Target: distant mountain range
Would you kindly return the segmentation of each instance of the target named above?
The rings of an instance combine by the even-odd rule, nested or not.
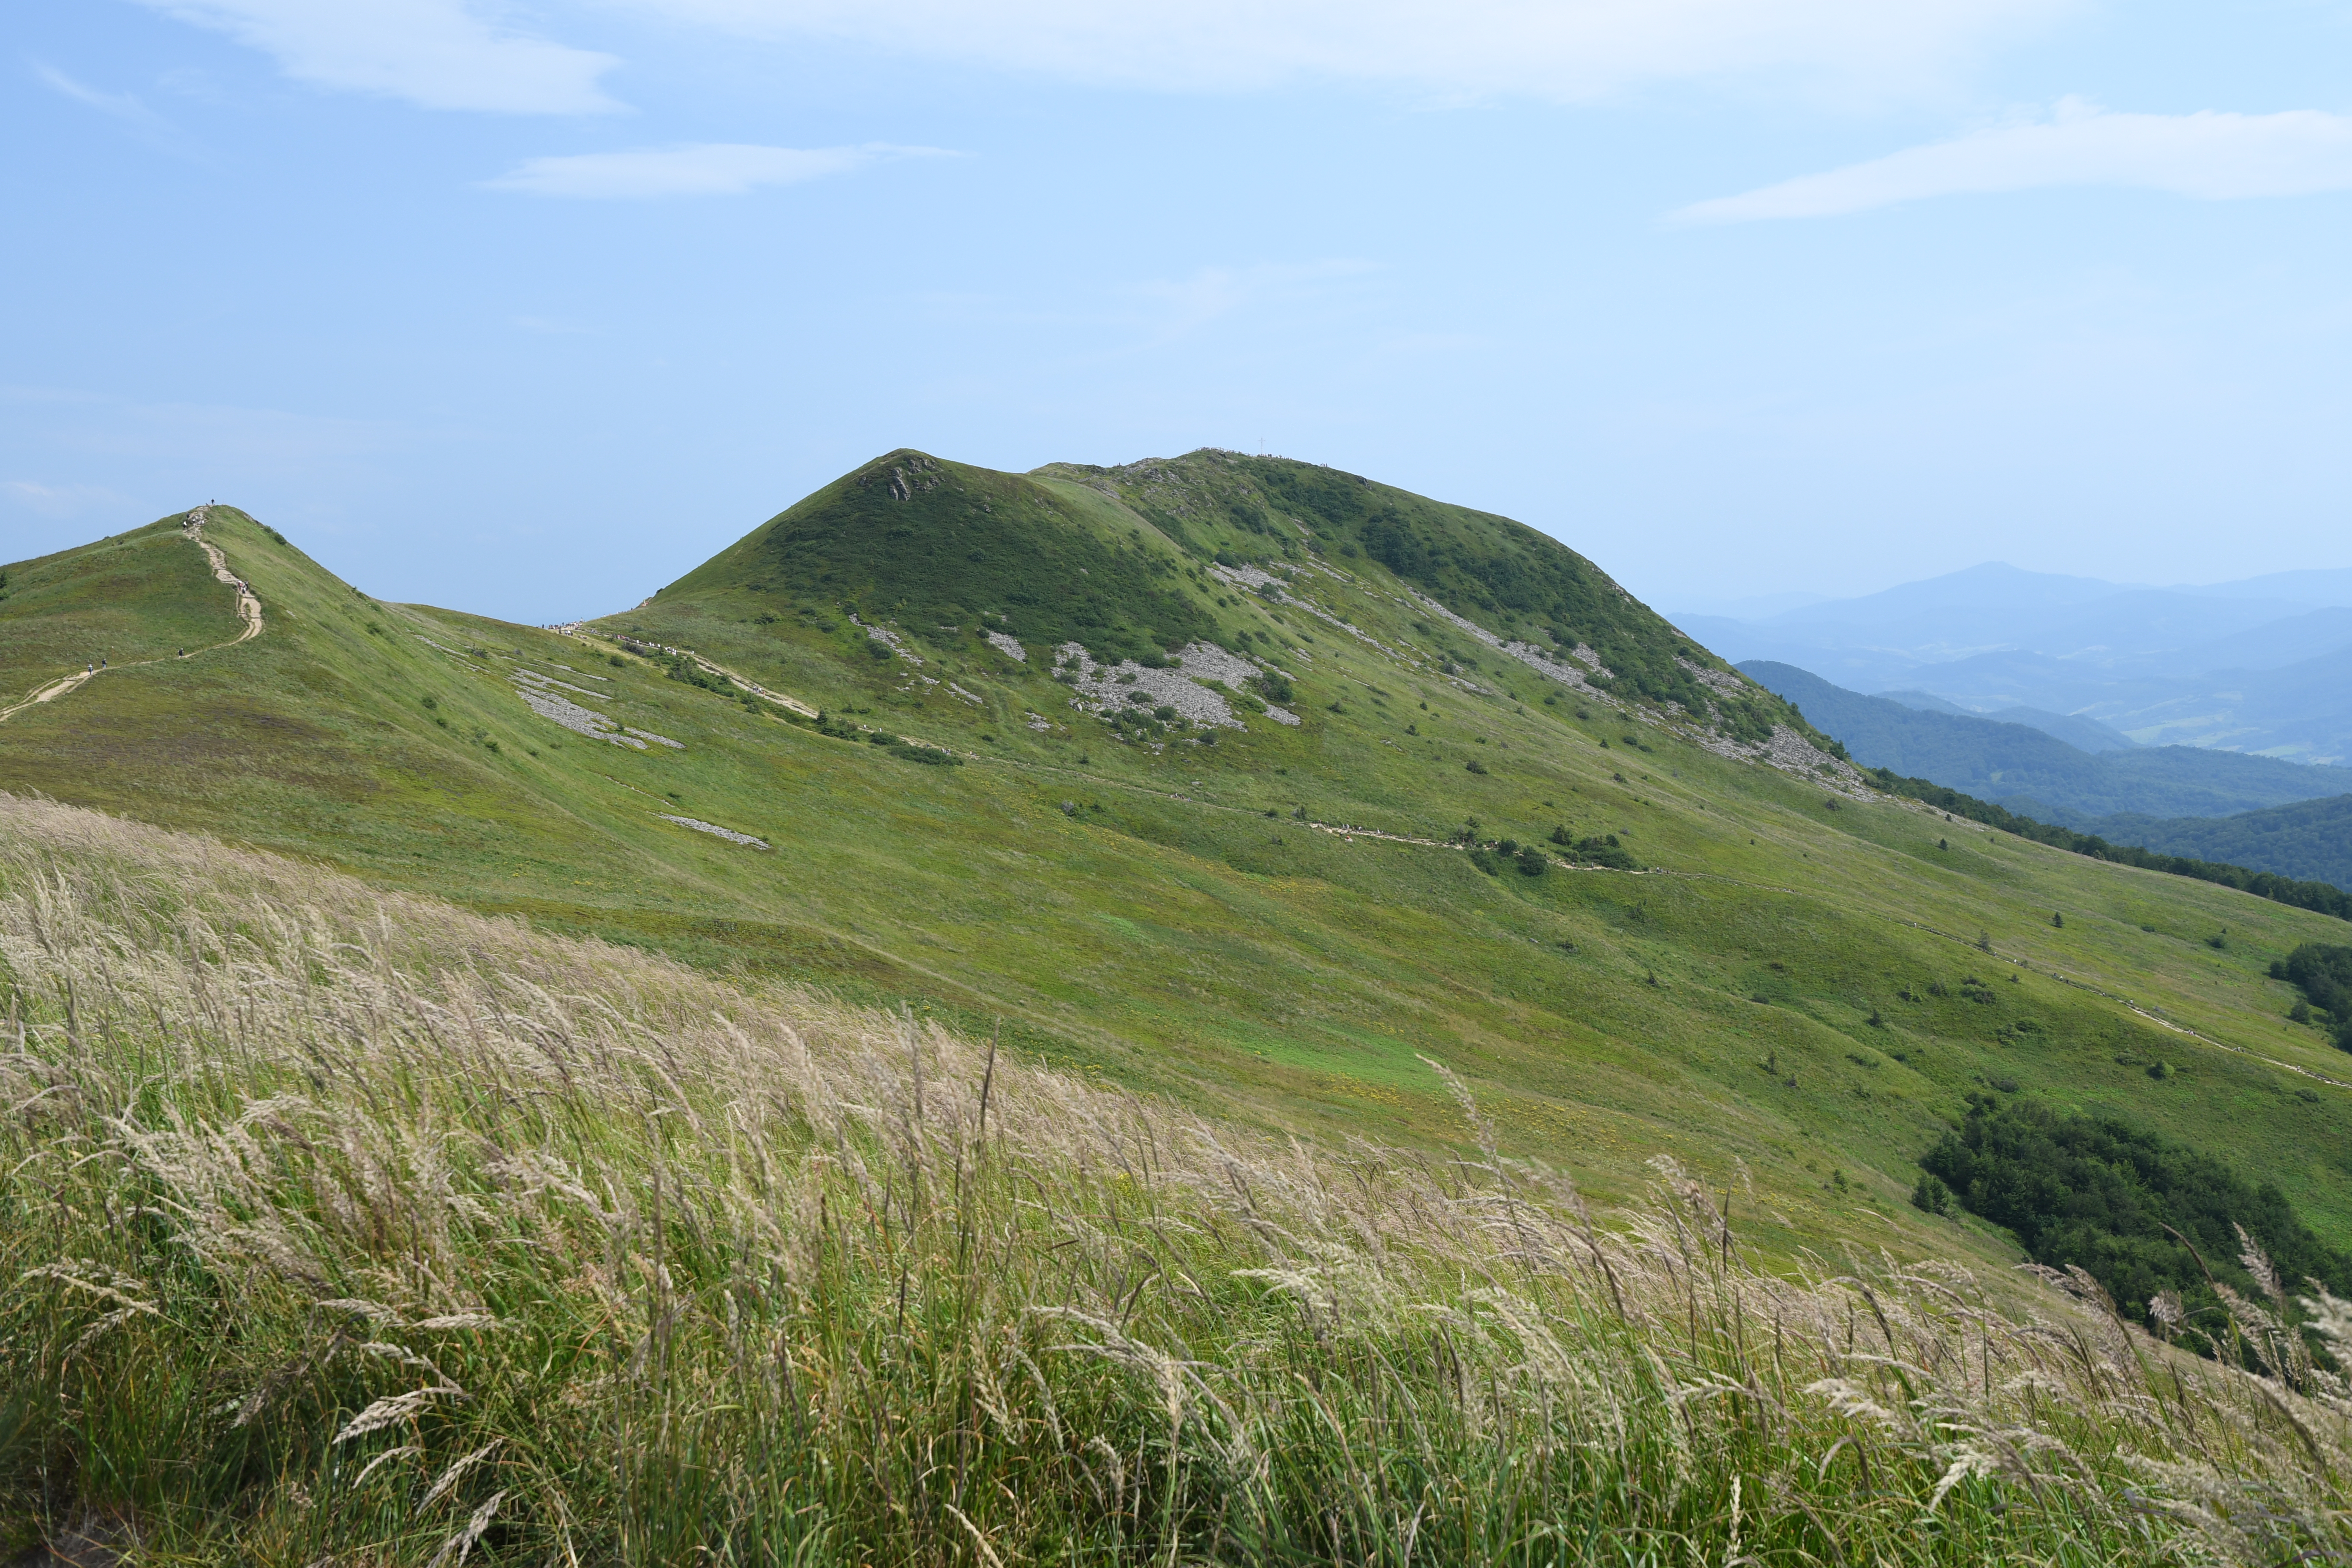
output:
[[[2116,750],[2116,738],[2148,746],[2184,745],[2317,763],[2352,763],[2352,571],[2292,572],[2203,587],[2144,588],[1990,564],[1858,598],[1821,602],[1751,617],[1676,614],[1674,624],[1731,660],[1766,659],[1811,670],[1855,692],[1885,694],[1921,707],[1924,700],[2045,730],[2085,749]],[[2060,719],[2095,721],[2105,732],[2052,727]]]
[[[1914,689],[1882,692],[1884,698],[1923,711],[1994,720],[2006,724],[2023,725],[2039,730],[2084,752],[2095,752],[2132,749],[2139,743],[2119,731],[2095,720],[2024,706],[1999,709],[1989,714],[1975,713],[1930,692]]]
[[[1749,660],[1738,668],[1749,678],[1795,705],[1813,725],[1844,743],[1856,763],[1935,782],[2000,804],[2013,812],[2123,843],[2352,888],[2352,770],[2187,746],[2139,747],[2091,721],[2015,709],[1993,717],[1969,714],[1926,693],[1872,696],[1848,690],[1799,668],[1773,661]],[[2059,738],[2070,731],[2096,744],[2095,749]]]

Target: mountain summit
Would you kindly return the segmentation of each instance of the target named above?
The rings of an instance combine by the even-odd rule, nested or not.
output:
[[[1777,728],[1802,741],[1812,733],[1785,704],[1683,636],[1581,555],[1528,526],[1310,464],[1213,450],[1110,468],[1054,463],[1024,476],[991,471],[903,448],[859,468],[778,515],[619,621],[687,637],[720,635],[739,652],[755,651],[712,625],[843,614],[859,626],[886,627],[894,645],[959,653],[978,639],[1027,663],[1034,650],[1078,649],[1104,668],[1159,668],[1191,646],[1262,660],[1281,640],[1263,609],[1268,603],[1304,612],[1383,662],[1438,672],[1465,690],[1490,692],[1470,670],[1507,671],[1704,734],[1728,753],[1765,755]],[[1465,659],[1445,651],[1464,639],[1486,651]]]

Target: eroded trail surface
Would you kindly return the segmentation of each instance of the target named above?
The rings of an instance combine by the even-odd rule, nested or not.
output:
[[[47,703],[75,689],[93,678],[98,671],[93,668],[61,679],[37,690],[19,702],[0,710],[0,722],[4,722],[17,712],[37,704]]]
[[[580,622],[557,625],[549,629],[587,643],[608,642],[647,657],[656,652],[688,658],[705,673],[722,678],[752,694],[809,718],[818,718],[820,710],[796,697],[772,689],[727,667],[719,664],[693,649],[650,643],[627,636],[593,634],[583,630]]]
[[[234,588],[237,594],[236,610],[244,627],[237,637],[215,647],[234,646],[258,636],[264,626],[262,605],[247,584],[230,571],[221,552],[202,536],[202,528],[209,509],[199,507],[189,511],[184,528],[185,535],[205,553],[216,580]]]
[[[222,647],[233,647],[257,637],[265,627],[262,605],[250,585],[230,570],[220,550],[202,537],[202,528],[209,508],[201,507],[191,510],[184,525],[184,533],[205,552],[216,580],[236,590],[237,614],[242,624],[239,634],[227,641],[173,657],[190,658]],[[27,709],[56,700],[112,668],[131,668],[166,661],[160,657],[115,667],[97,666],[60,679],[28,694],[25,699],[0,710],[0,723]]]

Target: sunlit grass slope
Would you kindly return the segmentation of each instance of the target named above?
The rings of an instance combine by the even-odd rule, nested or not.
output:
[[[724,983],[652,954],[551,937],[330,872],[53,805],[0,797],[0,961],[10,1034],[0,1072],[0,1552],[51,1541],[73,1561],[239,1563],[1013,1564],[2126,1563],[2330,1562],[2347,1552],[2346,1388],[2274,1331],[2268,1301],[2236,1308],[2256,1376],[2173,1351],[2087,1299],[1866,1249],[1759,1268],[1758,1194],[1694,1177],[1729,1150],[1679,1137],[1631,1210],[1595,1214],[1565,1174],[1503,1153],[1475,1095],[1432,1065],[1462,1158],[1364,1142],[1320,1150],[1124,1093],[919,1020],[770,984]],[[2318,1302],[2336,1343],[2352,1331],[2352,1304]]]
[[[834,734],[790,723],[771,705],[671,679],[609,637],[574,638],[415,606],[373,604],[249,521],[216,509],[210,534],[267,607],[262,637],[184,662],[115,674],[0,727],[0,784],[329,862],[393,887],[1004,1033],[1009,1048],[1061,1070],[1167,1092],[1182,1104],[1322,1139],[1459,1146],[1459,1119],[1424,1055],[1462,1073],[1506,1149],[1565,1166],[1608,1201],[1641,1192],[1644,1161],[1675,1152],[1720,1188],[1744,1165],[1755,1184],[1759,1247],[1864,1239],[1908,1254],[2014,1255],[2004,1238],[1906,1204],[1916,1161],[1972,1089],[2113,1112],[2243,1162],[2338,1245],[2352,1242],[2342,1059],[2315,1031],[2284,1020],[2288,989],[2265,976],[2300,942],[2338,940],[2342,924],[2219,889],[2095,864],[1841,786],[1826,758],[1787,771],[1717,753],[1751,718],[1682,710],[1620,686],[1605,700],[1554,683],[1415,598],[1381,548],[1435,585],[1423,589],[1500,639],[1549,630],[1493,606],[1442,599],[1446,572],[1501,572],[1477,552],[1517,536],[1469,531],[1433,566],[1334,501],[1267,512],[1290,521],[1297,552],[1178,492],[1181,473],[1040,474],[1021,483],[1066,499],[1073,563],[1109,549],[1165,562],[1133,578],[1199,606],[1222,641],[1295,681],[1295,728],[1237,706],[1244,729],[1125,736],[1073,706],[1009,608],[1028,659],[1014,660],[961,622],[895,614],[877,575],[861,580],[856,615],[896,634],[920,667],[881,647],[832,598],[792,579],[717,572],[606,624],[611,634],[693,647],[750,678],[829,710]],[[1653,874],[1489,872],[1442,845],[1475,816],[1485,837],[1615,835]],[[1643,636],[1646,613],[1560,566],[1542,614],[1561,618],[1555,647]],[[516,694],[520,672],[562,679],[572,700],[682,744],[638,752],[557,726]],[[962,767],[913,766],[854,726],[949,746]],[[1162,651],[1192,623],[1161,625],[1147,596],[1108,608]],[[1216,555],[1276,574],[1285,585],[1245,589]],[[998,509],[1045,528],[1044,503],[1022,489]],[[1423,843],[1344,837],[1315,825],[1359,825]],[[1581,582],[1608,616],[1570,625]],[[740,845],[666,818],[688,817],[764,841]]]

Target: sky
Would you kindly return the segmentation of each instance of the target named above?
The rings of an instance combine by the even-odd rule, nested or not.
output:
[[[2352,0],[2245,0],[2232,6],[2084,0],[49,0],[1,14],[0,560],[33,557],[215,499],[245,507],[369,593],[540,623],[625,609],[826,480],[896,447],[1016,471],[1055,460],[1113,464],[1211,446],[1307,459],[1517,518],[1563,540],[1659,607],[1704,611],[1778,595],[1862,593],[1988,561],[2135,582],[2204,582],[2351,563]]]

